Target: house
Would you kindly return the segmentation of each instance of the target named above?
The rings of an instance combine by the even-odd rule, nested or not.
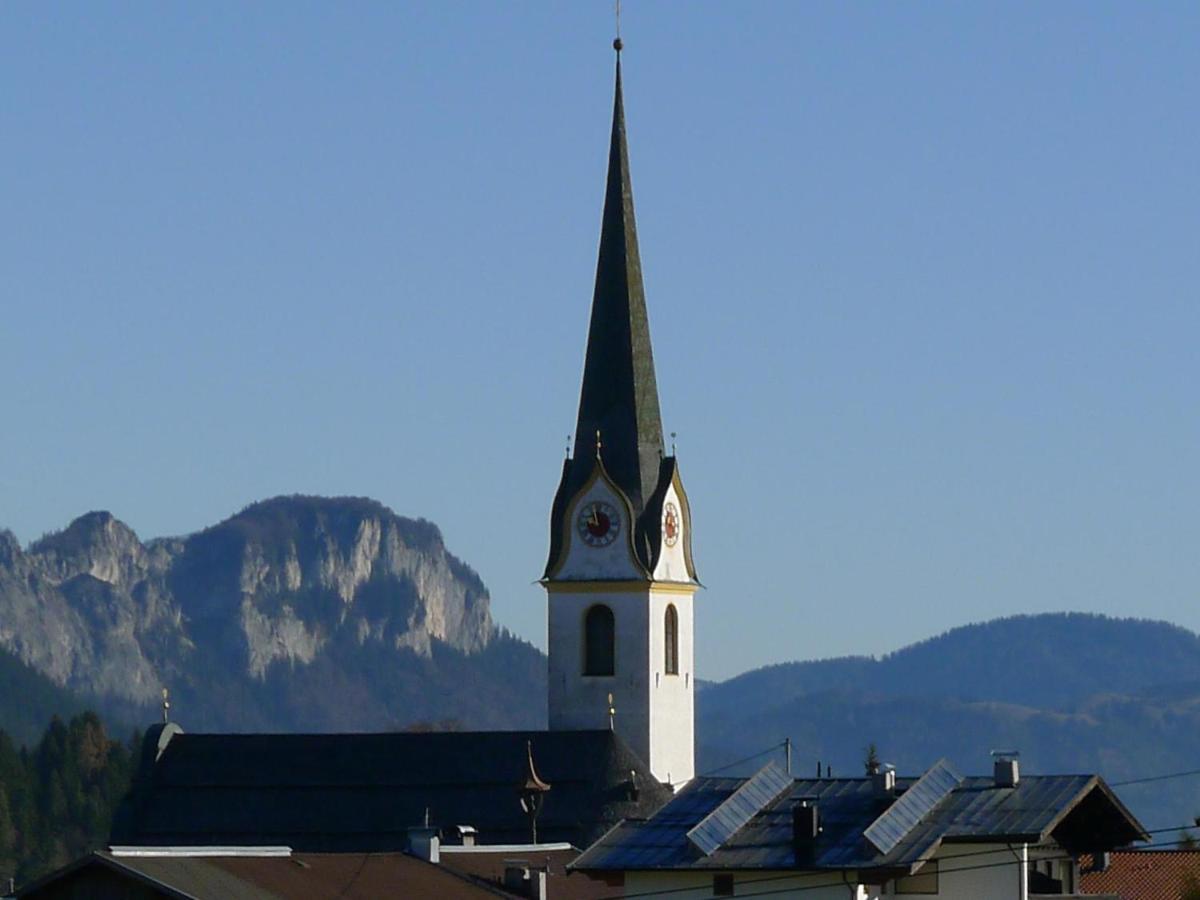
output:
[[[1082,775],[1020,776],[1014,760],[998,760],[992,777],[963,777],[943,759],[918,778],[898,778],[889,770],[864,778],[794,779],[772,763],[750,778],[697,777],[649,819],[623,822],[581,855],[571,868],[595,875],[619,876],[626,896],[686,898],[769,895],[864,900],[911,893],[961,900],[1019,900],[1038,895],[1078,896],[1080,854],[1147,839],[1143,828],[1098,776]]]
[[[22,889],[16,895],[19,900],[222,900],[375,900],[389,895],[410,898],[456,898],[486,900],[515,896],[456,872],[401,853],[294,854],[282,847],[270,854],[260,850],[247,853],[226,849],[153,853],[97,851]]]
[[[1110,895],[1126,900],[1179,900],[1184,897],[1200,896],[1200,850],[1184,848],[1143,850],[1127,849],[1086,857],[1081,860],[1080,893]]]

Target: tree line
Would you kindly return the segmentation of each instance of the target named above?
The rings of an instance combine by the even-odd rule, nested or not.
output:
[[[128,741],[111,739],[97,714],[88,711],[64,722],[55,716],[33,747],[18,746],[5,731],[0,730],[0,893],[7,888],[12,878],[19,886],[67,864],[90,851],[106,845],[116,807],[129,790],[142,740],[136,732]]]

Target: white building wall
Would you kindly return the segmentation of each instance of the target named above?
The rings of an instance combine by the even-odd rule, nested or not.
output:
[[[614,729],[648,765],[657,779],[680,785],[694,776],[694,691],[693,605],[691,594],[657,590],[611,591],[557,589],[553,583],[549,587],[549,727],[554,730],[597,729],[608,728],[607,694],[614,695]],[[613,676],[584,676],[584,623],[588,610],[595,604],[605,604],[613,611],[615,632],[615,663]],[[665,675],[665,617],[667,605],[674,604],[678,617],[679,645],[679,675]]]
[[[733,873],[735,897],[763,896],[804,898],[808,900],[876,900],[880,896],[878,888],[855,884],[854,873],[849,873],[849,885],[836,874],[793,874],[775,871]],[[687,900],[713,900],[713,872],[628,872],[625,877],[625,896],[651,897],[658,896]]]
[[[695,775],[694,724],[694,645],[693,593],[651,590],[649,597],[650,615],[649,670],[651,674],[650,693],[650,755],[647,762],[658,779],[682,786]],[[678,675],[666,675],[666,612],[669,605],[675,606],[678,620]]]
[[[933,858],[938,866],[938,890],[936,894],[904,894],[899,896],[947,898],[945,900],[1027,900],[1024,860],[1026,856],[1024,845],[972,844],[944,844]],[[885,896],[893,896],[897,894],[894,883],[887,886]]]

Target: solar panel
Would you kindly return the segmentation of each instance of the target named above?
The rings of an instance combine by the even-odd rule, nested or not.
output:
[[[914,783],[881,815],[864,831],[864,836],[883,854],[890,853],[913,827],[964,780],[946,760],[942,759],[937,762]]]
[[[757,814],[792,786],[792,778],[772,761],[757,772],[685,834],[689,843],[706,856],[712,853],[744,826]]]

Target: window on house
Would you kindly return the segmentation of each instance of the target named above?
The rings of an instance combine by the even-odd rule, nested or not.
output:
[[[929,860],[914,874],[896,879],[895,884],[895,893],[899,895],[920,894],[937,894],[939,890],[938,860]]]
[[[713,876],[713,892],[714,896],[734,896],[734,876],[731,874],[717,874]]]
[[[669,604],[666,609],[664,625],[665,643],[665,649],[664,672],[669,675],[677,675],[679,671],[678,630],[678,618],[677,611],[673,604]]]
[[[603,605],[594,605],[587,611],[585,619],[585,645],[584,674],[590,676],[610,676],[614,675],[615,655],[615,628],[613,611],[608,607]]]

